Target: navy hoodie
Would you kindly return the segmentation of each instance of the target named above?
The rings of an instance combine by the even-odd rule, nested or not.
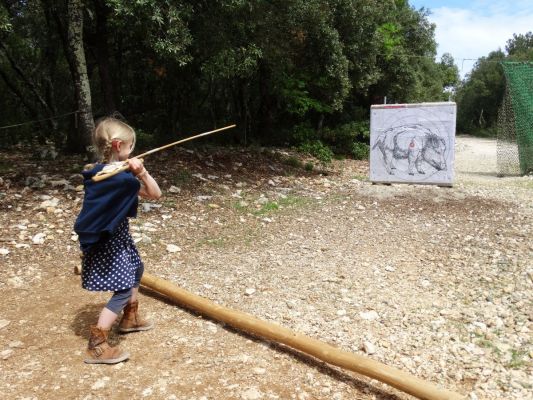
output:
[[[94,182],[90,179],[97,173],[103,169],[104,164],[97,164],[94,168],[83,172],[85,193],[82,208],[73,227],[79,238],[81,250],[85,252],[100,242],[108,239],[124,219],[128,217],[137,217],[138,197],[140,184],[130,171],[126,171],[99,182]]]

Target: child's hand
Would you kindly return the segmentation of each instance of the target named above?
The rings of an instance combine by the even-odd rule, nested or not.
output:
[[[129,164],[129,168],[131,171],[135,176],[138,175],[143,172],[144,168],[144,166],[142,162],[138,159],[136,158],[132,158],[127,160],[128,164]]]

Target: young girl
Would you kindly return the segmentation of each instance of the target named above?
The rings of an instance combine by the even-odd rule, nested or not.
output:
[[[119,324],[118,332],[124,333],[151,329],[153,324],[139,318],[137,295],[144,267],[129,231],[128,218],[137,216],[138,196],[150,199],[158,199],[162,195],[159,186],[146,170],[141,161],[135,158],[127,159],[135,146],[135,132],[130,126],[117,119],[109,117],[98,122],[93,135],[93,142],[103,162],[87,166],[83,172],[85,192],[82,209],[73,228],[79,236],[82,253],[82,288],[92,291],[114,291],[113,295],[101,312],[96,326],[90,326],[90,337],[88,345],[86,363],[114,364],[129,359],[129,354],[116,347],[111,347],[107,341],[108,334],[119,313],[123,310],[123,316]],[[123,172],[99,182],[94,182],[90,179],[105,167],[105,162],[109,163],[125,161],[129,164],[129,171]]]

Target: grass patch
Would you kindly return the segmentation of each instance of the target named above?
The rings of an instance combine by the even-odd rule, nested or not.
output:
[[[285,164],[294,168],[302,168],[303,164],[301,160],[294,156],[290,156],[286,158],[285,157],[284,162]]]
[[[268,201],[268,202],[262,205],[260,209],[254,211],[252,214],[257,216],[266,214],[271,213],[278,210],[279,206],[278,202],[274,201]]]
[[[489,349],[497,355],[499,356],[501,353],[500,349],[491,341],[485,338],[482,338],[477,341],[477,345],[483,348]]]
[[[243,204],[243,202],[241,201],[235,201],[237,202],[233,202],[231,206],[232,206],[233,209],[241,213],[246,213],[248,209],[248,203]]]
[[[359,174],[355,174],[354,177],[354,179],[356,179],[360,181],[368,181],[369,179],[370,178],[366,175]]]
[[[309,200],[301,197],[289,195],[276,201],[269,201],[261,206],[261,208],[252,212],[252,214],[257,216],[261,215],[270,214],[284,208],[293,208],[303,206],[307,204]]]
[[[512,350],[511,353],[511,359],[509,363],[507,365],[508,368],[514,369],[518,369],[526,365],[527,363],[525,359],[526,355],[526,351],[520,350]]]
[[[296,196],[289,195],[284,198],[281,198],[278,202],[278,204],[282,207],[287,207],[302,206],[308,203],[309,200],[305,198]]]

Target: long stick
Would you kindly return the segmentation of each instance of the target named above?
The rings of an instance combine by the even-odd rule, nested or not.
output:
[[[237,125],[233,124],[225,127],[206,132],[193,136],[183,139],[177,141],[163,146],[158,148],[153,149],[146,152],[135,157],[140,159],[140,158],[176,145],[208,135],[235,127]],[[117,168],[110,171],[101,171],[95,175],[92,179],[94,182],[98,182],[104,180],[121,172],[128,170],[129,166],[127,162],[122,166]]]
[[[169,282],[144,272],[141,284],[211,318],[225,323],[233,327],[269,340],[279,342],[331,364],[344,368],[378,380],[421,399],[432,400],[457,400],[464,399],[462,395],[442,389],[402,371],[362,356],[338,349],[328,344],[291,331],[278,325],[260,320],[248,314],[224,307],[184,290]]]

